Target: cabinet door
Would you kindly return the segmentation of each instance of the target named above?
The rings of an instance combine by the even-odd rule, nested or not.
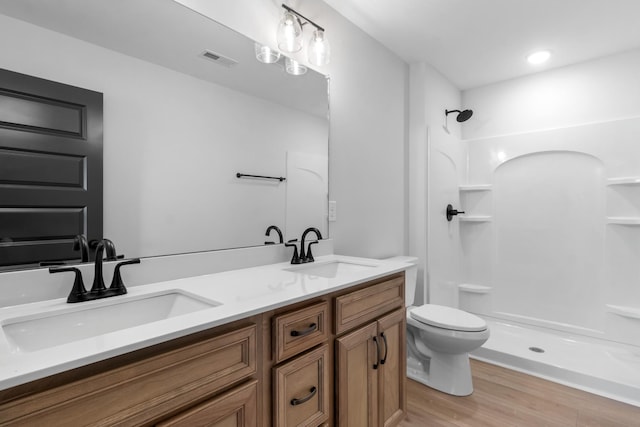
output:
[[[382,344],[382,353],[380,367],[378,371],[379,393],[379,409],[380,425],[386,427],[397,425],[404,417],[406,410],[406,340],[405,336],[406,330],[406,317],[404,309],[400,309],[378,320],[378,336]]]
[[[157,424],[158,427],[176,427],[180,426],[191,427],[257,427],[257,381],[253,381],[243,386],[240,386],[218,397],[201,404],[174,417]]]
[[[369,427],[378,425],[378,358],[380,353],[377,332],[377,324],[373,322],[336,340],[337,356],[337,379],[336,383],[337,399],[337,414],[338,426],[347,427]]]

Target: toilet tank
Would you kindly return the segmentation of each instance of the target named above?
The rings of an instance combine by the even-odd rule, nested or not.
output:
[[[397,256],[391,258],[385,259],[389,261],[408,263],[408,267],[405,271],[405,306],[410,307],[414,302],[417,281],[418,267],[418,258],[409,256]]]

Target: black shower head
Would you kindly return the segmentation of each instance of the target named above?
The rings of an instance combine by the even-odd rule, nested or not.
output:
[[[457,110],[446,110],[446,114],[447,116],[451,113],[457,112],[458,114],[456,118],[457,122],[461,123],[467,121],[473,115],[473,111],[468,109],[463,111]]]

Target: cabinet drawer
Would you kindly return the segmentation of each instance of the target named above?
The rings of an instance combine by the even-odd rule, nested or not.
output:
[[[275,316],[273,321],[274,353],[274,362],[278,363],[291,357],[327,340],[328,334],[328,302],[322,302],[317,304],[285,314]]]
[[[0,406],[0,419],[12,425],[25,425],[70,426],[89,425],[96,426],[145,424],[177,410],[255,374],[257,370],[256,352],[257,326],[254,324],[180,348],[144,359],[29,396]]]
[[[329,364],[329,348],[327,344],[319,348],[296,358],[279,367],[274,369],[274,425],[279,427],[298,426],[317,426],[328,420],[329,415],[331,394],[329,389],[332,372],[332,368]]]
[[[396,308],[403,307],[405,302],[404,295],[404,274],[401,273],[367,287],[360,290],[336,297],[335,302],[335,333],[340,334],[363,324],[371,320]]]
[[[158,427],[177,427],[181,426],[190,427],[253,427],[257,426],[257,381],[255,380],[245,385],[240,386],[214,399],[210,400],[169,419],[157,424]]]

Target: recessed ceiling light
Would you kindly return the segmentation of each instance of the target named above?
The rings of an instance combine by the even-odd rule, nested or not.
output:
[[[542,50],[544,51],[539,51],[532,53],[531,54],[527,56],[527,60],[530,64],[537,65],[545,62],[549,59],[551,55],[550,51],[546,50]]]

